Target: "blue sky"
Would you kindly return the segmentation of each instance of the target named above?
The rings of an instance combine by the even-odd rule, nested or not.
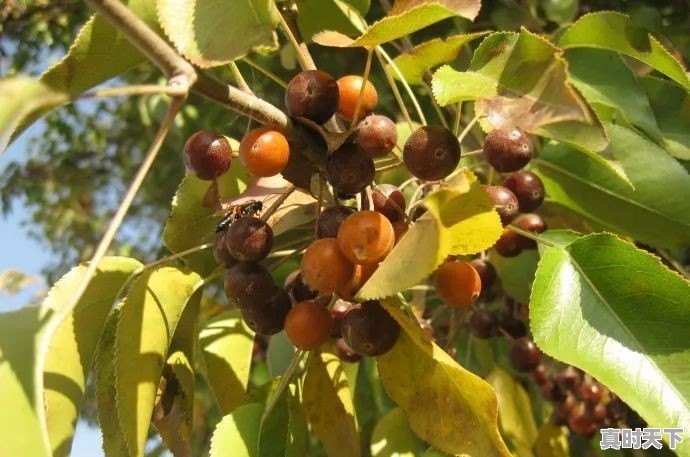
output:
[[[6,218],[0,218],[0,271],[10,268],[16,269],[28,274],[40,276],[41,269],[50,262],[53,255],[47,247],[27,236],[27,229],[20,224],[30,218],[21,201],[13,206],[13,212]],[[79,423],[76,434],[72,452],[72,457],[98,457],[103,456],[100,432],[95,428],[90,427],[84,423]],[[42,127],[39,122],[21,136],[0,158],[0,173],[12,161],[22,161],[27,153],[27,141],[33,135],[40,134]],[[0,294],[0,313],[20,307],[30,301],[37,292],[48,287],[44,282],[28,288],[22,293],[12,296],[5,294]]]

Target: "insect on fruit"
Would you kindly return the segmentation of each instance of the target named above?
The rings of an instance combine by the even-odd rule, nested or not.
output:
[[[263,210],[263,203],[260,201],[253,200],[246,203],[232,206],[223,218],[218,224],[215,231],[216,233],[225,231],[234,222],[243,217],[257,216]]]

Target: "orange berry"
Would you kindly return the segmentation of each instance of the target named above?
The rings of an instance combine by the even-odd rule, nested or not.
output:
[[[351,299],[368,280],[378,268],[378,263],[372,264],[364,264],[360,265],[358,264],[354,265],[354,268],[352,276],[349,281],[336,291],[339,297],[346,299]]]
[[[313,290],[317,291],[322,294],[328,294],[333,293],[349,281],[353,274],[354,267],[350,261],[340,252],[337,242],[335,238],[323,238],[315,241],[307,248],[302,258],[300,269],[303,281]]]
[[[449,306],[463,308],[467,307],[477,300],[481,292],[481,280],[479,274],[471,264],[464,262],[447,262],[439,267],[436,273],[436,291],[439,297]]]
[[[294,305],[287,315],[285,322],[285,329],[288,339],[298,348],[304,350],[315,350],[328,340],[332,331],[333,321],[330,311],[324,305],[311,301],[303,301]]]
[[[284,135],[273,129],[266,127],[262,127],[249,131],[243,138],[239,148],[239,158],[249,172],[256,176],[263,177],[273,176],[282,172],[288,163],[289,157],[289,146],[287,140]]]
[[[384,259],[392,249],[395,241],[395,232],[389,220],[379,212],[368,210],[355,213],[347,217],[340,226],[337,237],[338,247],[345,257],[355,264],[375,264]]]
[[[355,75],[346,75],[337,80],[339,95],[338,114],[346,120],[352,120],[355,116],[355,112],[356,106],[364,80],[361,76]],[[378,96],[375,87],[368,80],[364,86],[364,91],[357,115],[357,119],[361,119],[370,113],[376,107],[378,100]]]

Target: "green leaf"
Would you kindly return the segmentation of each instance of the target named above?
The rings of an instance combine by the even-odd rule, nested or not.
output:
[[[248,384],[253,346],[254,333],[247,327],[242,318],[239,310],[232,310],[220,314],[209,321],[200,333],[200,344],[204,357],[208,381],[218,402],[222,414],[228,414],[240,404],[245,393]]]
[[[475,52],[468,72],[457,72],[446,67],[433,76],[432,86],[437,102],[443,106],[463,100],[477,100],[475,107],[478,115],[487,117],[484,123],[496,128],[517,127],[551,138],[569,142],[594,151],[605,149],[607,141],[600,123],[581,95],[568,82],[567,63],[563,57],[562,51],[543,38],[524,29],[517,33],[498,32],[486,37]]]
[[[98,346],[98,350],[95,357],[94,366],[97,411],[103,444],[104,456],[110,457],[128,456],[127,444],[119,422],[117,407],[115,399],[116,395],[115,366],[112,362],[115,358],[115,344],[117,332],[117,325],[121,317],[122,302],[113,308],[105,324]]]
[[[273,377],[282,376],[288,367],[295,351],[295,348],[287,337],[285,331],[281,331],[281,332],[271,337],[268,346],[266,358],[270,374]]]
[[[424,337],[418,323],[404,314],[396,304],[384,300],[382,304],[403,328],[394,347],[384,355],[376,357],[381,380],[389,396],[406,414],[410,427],[422,439],[436,448],[448,453],[487,457],[499,456],[506,457],[511,456],[498,431],[498,404],[493,390],[485,381],[458,365],[447,353]]]
[[[171,252],[175,253],[195,247],[202,243],[212,242],[216,226],[223,216],[204,206],[203,201],[211,183],[197,178],[188,173],[183,179],[173,199],[171,213],[163,231],[163,241],[165,245]],[[238,195],[245,190],[249,175],[236,159],[232,164],[230,170],[218,179],[218,192],[221,198],[225,198]],[[202,275],[210,273],[217,265],[210,250],[185,257],[185,261],[188,266]]]
[[[671,248],[690,244],[690,202],[685,196],[690,194],[690,177],[685,169],[675,160],[654,144],[631,131],[608,123],[606,127],[610,137],[613,154],[619,161],[634,188],[622,182],[616,174],[581,152],[562,145],[548,144],[535,162],[537,172],[544,182],[549,200],[558,203],[602,227],[630,236],[640,241],[654,246]]]
[[[301,34],[306,40],[310,40],[315,34],[327,30],[338,32],[349,36],[359,34],[366,29],[367,24],[363,17],[370,6],[362,4],[369,2],[339,0],[297,0],[298,13],[297,18],[297,24]]]
[[[409,51],[398,56],[393,60],[403,76],[408,83],[414,85],[420,85],[424,83],[423,77],[426,72],[441,64],[451,62],[455,60],[461,50],[465,45],[479,37],[486,35],[489,32],[476,32],[478,33],[453,35],[445,39],[441,38],[435,38],[424,42],[416,46]],[[397,79],[397,72],[395,76]]]
[[[453,69],[450,66],[446,65],[437,70],[433,75],[432,84],[432,89],[434,97],[439,105],[445,106],[462,101],[474,100],[493,97],[497,95],[498,88],[495,80],[482,74],[469,71],[465,72],[460,72]]]
[[[522,303],[528,303],[531,291],[531,287],[537,267],[539,256],[536,250],[525,250],[517,256],[510,258],[501,256],[493,250],[490,253],[490,259],[496,270],[497,274],[501,281],[501,286],[510,297]]]
[[[528,393],[511,375],[496,366],[487,377],[487,382],[494,388],[498,400],[499,418],[502,434],[506,437],[519,449],[531,449],[537,437],[537,428]]]
[[[96,320],[101,313],[88,309],[94,306],[100,309],[103,305],[100,301],[114,298],[111,291],[139,264],[130,259],[106,257],[101,263],[81,299],[73,307],[68,307],[73,293],[78,288],[87,269],[86,264],[74,268],[55,284],[40,307],[29,307],[6,313],[0,314],[0,383],[3,389],[4,411],[0,425],[0,455],[14,455],[20,448],[23,454],[32,456],[51,455],[51,443],[63,452],[68,451],[69,443],[62,444],[70,438],[76,406],[68,404],[75,396],[63,402],[60,393],[71,395],[73,390],[66,390],[70,383],[84,378],[83,371],[90,364],[89,355],[65,354],[64,361],[72,366],[59,367],[55,358],[64,355],[53,351],[50,346],[53,336],[57,334],[56,347],[69,346],[69,338],[73,337],[85,345],[77,347],[87,351],[93,337],[88,331],[75,335],[68,335],[65,325],[72,326],[72,312],[77,308],[80,314],[88,310]],[[47,376],[49,391],[45,390],[43,369],[48,359],[49,370],[64,370],[55,377]],[[59,422],[63,419],[70,422],[57,424],[51,423],[49,436],[47,415]],[[61,375],[72,376],[76,379],[65,379],[67,384],[60,384],[56,378]],[[65,411],[52,411],[57,405],[63,405],[69,409]],[[46,412],[45,406],[46,394],[49,398],[51,410]]]
[[[100,337],[113,304],[120,289],[132,273],[143,264],[135,260],[121,257],[106,257],[101,262],[95,276],[84,294],[72,312],[60,325],[50,340],[43,370],[43,376],[45,387],[44,397],[49,439],[55,456],[69,456],[78,415],[80,410],[85,388],[86,379],[91,367]],[[69,273],[76,279],[85,273],[87,266],[81,266]],[[65,287],[60,282],[57,287]]]
[[[373,431],[371,441],[371,453],[373,457],[415,457],[415,451],[421,444],[410,428],[402,408],[394,408],[389,411],[382,417],[378,421]]]
[[[276,40],[274,30],[279,21],[278,12],[272,0],[239,0],[227,5],[214,0],[157,0],[158,16],[163,29],[178,51],[196,65],[205,68],[223,65],[245,55],[254,48],[265,47],[276,47]]]
[[[116,401],[120,425],[125,437],[129,453],[133,456],[143,456],[147,436],[157,390],[173,334],[187,303],[194,292],[202,283],[200,276],[193,272],[167,266],[163,266],[144,273],[134,282],[125,299],[117,329],[115,358],[116,390]]]
[[[372,299],[388,297],[415,285],[431,273],[450,255],[469,255],[490,248],[500,236],[502,229],[498,216],[491,201],[473,174],[464,168],[449,186],[430,195],[424,202],[428,210],[409,230],[358,293],[359,299]]]
[[[632,23],[629,17],[623,14],[609,11],[590,14],[583,16],[574,24],[566,30],[559,40],[559,46],[564,48],[581,47],[591,47],[605,49],[621,53],[636,59],[648,65],[672,79],[687,89],[690,89],[690,79],[680,63],[650,34],[644,29]]]
[[[12,134],[17,135],[16,130],[20,123],[26,118],[37,118],[49,110],[66,102],[69,98],[67,94],[54,89],[40,81],[24,77],[14,77],[0,80],[0,107],[0,155],[4,152],[10,141]]]
[[[641,77],[640,81],[649,99],[658,127],[661,132],[663,145],[667,152],[680,159],[690,160],[690,93],[674,84],[665,80],[651,77]]]
[[[387,15],[387,16],[371,25],[363,34],[354,40],[338,32],[330,31],[320,33],[312,37],[314,41],[325,46],[346,47],[373,47],[408,35],[444,19],[456,16],[464,17],[473,21],[479,12],[480,6],[480,0],[397,0]]]
[[[566,52],[572,83],[590,103],[600,103],[614,108],[621,111],[624,117],[630,122],[656,138],[660,137],[654,114],[644,89],[633,73],[618,54],[610,51],[596,49],[576,48]],[[615,80],[615,84],[610,83]]]
[[[307,364],[303,387],[303,405],[307,419],[313,432],[323,444],[329,457],[356,457],[360,455],[360,447],[352,399],[348,383],[339,359],[335,354],[324,352],[315,352],[310,355]]]
[[[226,415],[216,427],[211,440],[211,447],[209,457],[225,457],[229,456],[238,457],[258,457],[257,447],[261,417],[264,410],[264,405],[257,403],[251,403],[239,407],[230,414]]]
[[[157,393],[161,397],[154,405],[152,421],[167,448],[174,457],[184,457],[192,455],[192,430],[194,395],[194,373],[190,361],[182,351],[175,351],[167,360],[163,373],[164,384],[162,380]]]
[[[530,325],[535,341],[544,352],[566,363],[579,367],[595,377],[618,395],[645,419],[651,427],[690,427],[690,384],[686,368],[690,362],[690,341],[687,337],[687,330],[690,326],[690,283],[662,265],[659,259],[610,234],[593,234],[579,239],[565,247],[551,247],[545,250],[538,268],[530,304]],[[685,441],[676,449],[680,456],[690,456],[690,442]]]

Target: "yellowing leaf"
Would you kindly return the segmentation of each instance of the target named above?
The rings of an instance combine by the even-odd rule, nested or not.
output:
[[[536,457],[571,457],[568,436],[568,429],[564,426],[558,426],[550,421],[546,421],[539,430],[537,438],[534,447]]]
[[[509,374],[496,366],[487,377],[486,381],[491,384],[497,395],[499,410],[499,420],[503,434],[515,445],[519,448],[531,449],[537,437],[537,428],[532,410],[529,396],[523,387]]]
[[[451,185],[432,194],[424,201],[429,211],[416,221],[405,236],[401,239],[358,294],[359,299],[374,299],[392,296],[417,284],[431,273],[451,254],[462,255],[477,253],[492,246],[502,233],[502,226],[490,200],[473,174],[465,168]]]
[[[480,0],[397,0],[389,12],[387,16],[371,25],[361,36],[354,40],[338,32],[330,31],[320,33],[313,36],[314,41],[325,46],[344,47],[373,47],[405,36],[447,18],[459,16],[472,20],[479,14]]]
[[[406,414],[410,427],[422,439],[436,448],[452,454],[466,454],[477,457],[510,457],[509,452],[498,431],[498,405],[494,391],[485,381],[460,366],[442,349],[425,339],[417,322],[406,316],[394,302],[382,301],[383,306],[403,328],[397,342],[389,352],[376,358],[381,380],[388,394]]]
[[[20,123],[26,118],[38,118],[47,111],[66,102],[69,98],[67,94],[53,89],[40,81],[24,77],[14,77],[0,80],[0,154],[3,153],[10,140],[10,136],[14,133]]]
[[[258,455],[257,448],[259,436],[261,418],[264,410],[264,405],[257,403],[251,403],[239,407],[230,414],[226,415],[216,427],[211,440],[211,446],[209,457],[255,457]]]
[[[219,404],[222,414],[228,414],[239,405],[246,391],[250,369],[254,334],[246,325],[242,319],[239,310],[232,310],[221,314],[211,319],[201,331],[200,336],[200,344],[204,356],[208,381]]]
[[[204,68],[222,65],[245,55],[254,47],[275,47],[274,29],[279,21],[278,13],[272,0],[235,0],[231,4],[208,0],[157,0],[159,19],[165,32],[177,49],[193,63]]]
[[[303,405],[307,418],[313,431],[323,444],[329,457],[356,457],[360,455],[360,445],[355,420],[353,403],[346,376],[342,368],[339,358],[333,354],[324,352],[315,352],[310,355],[306,369],[303,391]]]
[[[422,84],[424,73],[434,67],[441,64],[453,61],[465,45],[476,38],[486,35],[487,32],[478,32],[470,34],[461,34],[452,36],[445,39],[441,38],[436,38],[422,43],[416,46],[409,51],[398,56],[393,60],[405,79],[410,84]],[[397,77],[397,73],[393,72]]]
[[[158,393],[159,397],[155,405],[152,421],[166,446],[174,457],[187,457],[192,455],[192,428],[194,396],[194,373],[190,362],[182,351],[176,351],[168,358],[159,389]]]
[[[415,451],[420,443],[410,428],[404,413],[401,408],[393,408],[384,415],[377,423],[372,433],[371,442],[371,453],[373,457],[415,457]]]
[[[171,340],[176,327],[190,297],[201,284],[201,278],[196,273],[167,266],[163,266],[144,273],[133,284],[124,302],[117,330],[115,359],[116,387],[116,401],[120,425],[125,437],[130,455],[136,457],[143,455],[156,393]]]
[[[128,278],[142,264],[134,259],[118,257],[106,257],[100,263],[96,275],[70,315],[65,319],[52,337],[50,341],[43,371],[45,390],[44,396],[49,438],[55,456],[67,456],[70,450],[87,378],[101,334],[117,294]],[[71,272],[70,275],[83,275],[87,267],[81,266]]]

